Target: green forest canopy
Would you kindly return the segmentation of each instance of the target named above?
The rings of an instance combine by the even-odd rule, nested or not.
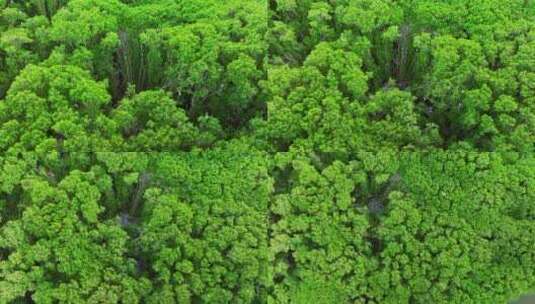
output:
[[[535,291],[535,0],[227,0],[0,0],[0,303],[242,303],[351,304],[505,303]]]

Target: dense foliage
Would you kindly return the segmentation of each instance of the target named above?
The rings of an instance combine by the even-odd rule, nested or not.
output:
[[[527,0],[103,0],[0,0],[0,303],[275,303],[320,304],[505,303],[535,291],[535,1]]]

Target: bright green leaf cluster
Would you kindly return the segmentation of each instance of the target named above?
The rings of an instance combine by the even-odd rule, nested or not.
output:
[[[527,0],[87,0],[0,0],[0,303],[151,303],[350,304],[506,303],[535,291],[535,1]]]

